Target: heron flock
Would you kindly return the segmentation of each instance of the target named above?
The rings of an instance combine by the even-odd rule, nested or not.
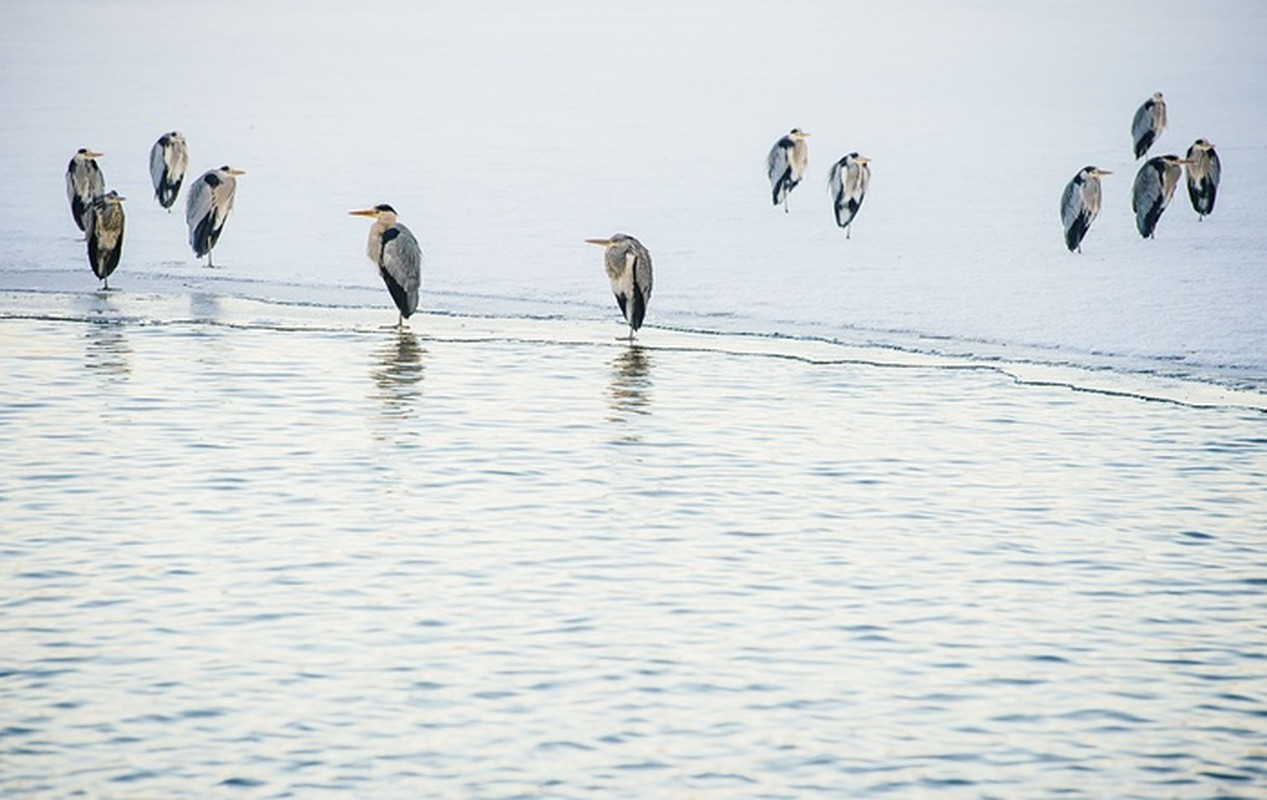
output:
[[[70,160],[66,174],[66,188],[73,220],[85,236],[89,264],[105,290],[121,258],[125,223],[124,198],[115,191],[106,191],[103,173],[97,161],[105,154],[81,147]],[[1170,154],[1149,158],[1137,171],[1132,192],[1132,207],[1140,236],[1153,239],[1158,221],[1171,200],[1186,168],[1189,199],[1200,220],[1213,212],[1222,168],[1213,144],[1200,137],[1188,149],[1183,158]],[[399,219],[391,204],[348,212],[373,219],[365,252],[378,270],[398,310],[398,328],[417,311],[422,279],[422,251],[416,237]],[[652,259],[646,247],[633,236],[618,233],[606,238],[589,238],[584,241],[604,248],[604,267],[618,306],[629,328],[630,342],[643,323],[653,287]],[[212,254],[235,202],[236,178],[246,173],[226,165],[208,170],[191,183],[186,194],[186,219],[190,247],[198,258],[207,257],[206,267],[213,267]],[[1101,178],[1114,173],[1095,166],[1085,166],[1068,182],[1061,196],[1060,213],[1067,250],[1080,252],[1083,240],[1102,208]],[[852,151],[832,164],[827,180],[835,222],[850,239],[851,228],[866,195],[871,176],[869,159]],[[795,127],[773,144],[765,160],[773,205],[789,213],[788,196],[801,182],[808,167],[808,133]],[[150,171],[156,201],[170,213],[185,180],[188,161],[187,142],[178,131],[163,133],[150,150]],[[1162,93],[1156,92],[1137,109],[1130,126],[1135,159],[1144,157],[1167,126],[1167,109]]]

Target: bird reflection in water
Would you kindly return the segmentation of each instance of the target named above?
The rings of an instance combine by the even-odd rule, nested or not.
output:
[[[397,331],[393,331],[391,337],[376,352],[376,361],[371,376],[377,389],[376,397],[382,404],[382,417],[398,420],[413,417],[417,403],[422,394],[421,384],[424,374],[424,356],[426,352],[419,344],[416,335],[406,327]]]
[[[85,335],[85,366],[112,382],[128,380],[132,367],[131,363],[132,349],[127,340],[122,322],[101,320],[88,323]]]
[[[610,364],[612,368],[608,393],[611,413],[607,419],[612,422],[628,422],[639,416],[649,415],[650,411],[652,383],[650,373],[652,362],[650,351],[636,344],[622,349]],[[640,437],[635,432],[631,431],[621,438],[626,441],[638,441]]]

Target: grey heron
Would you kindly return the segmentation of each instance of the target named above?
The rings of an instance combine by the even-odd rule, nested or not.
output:
[[[398,221],[396,211],[389,204],[380,204],[372,208],[350,211],[350,215],[375,218],[369,233],[366,254],[376,266],[399,312],[398,328],[403,328],[403,324],[417,309],[422,279],[421,274],[422,252],[417,240],[407,227]]]
[[[207,256],[207,267],[213,267],[211,252],[217,243],[234,202],[236,186],[236,177],[246,172],[226,166],[206,171],[191,186],[187,194],[186,222],[188,226],[190,244],[197,257]]]
[[[846,229],[846,238],[850,237],[850,226],[863,201],[868,187],[870,176],[869,159],[853,151],[832,165],[829,175],[829,185],[833,200],[836,221],[839,227]]]
[[[806,169],[808,160],[806,139],[810,134],[794,128],[774,144],[767,157],[767,172],[771,184],[773,205],[777,206],[782,203],[787,213],[787,196],[800,182]]]
[[[86,231],[88,208],[96,198],[104,193],[104,178],[96,160],[105,154],[86,148],[80,148],[69,162],[66,174],[66,188],[72,215],[79,230]]]
[[[163,208],[170,210],[177,197],[186,172],[188,157],[186,141],[178,131],[172,131],[161,135],[150,150],[150,172],[154,187],[155,197]]]
[[[1199,215],[1199,220],[1213,212],[1218,186],[1221,174],[1221,164],[1213,145],[1204,139],[1197,139],[1186,153],[1187,167],[1187,188],[1193,208]]]
[[[1134,181],[1132,200],[1132,207],[1135,213],[1137,228],[1143,238],[1153,238],[1158,220],[1170,201],[1182,175],[1182,167],[1190,163],[1175,155],[1169,154],[1149,159],[1139,170]]]
[[[1102,198],[1100,178],[1113,172],[1093,166],[1084,166],[1069,182],[1061,195],[1060,212],[1064,230],[1065,242],[1069,251],[1081,252],[1081,242],[1100,211]]]
[[[1156,92],[1138,108],[1134,116],[1131,129],[1134,148],[1134,153],[1136,160],[1146,154],[1156,139],[1160,135],[1167,125],[1166,105],[1161,92]]]
[[[109,290],[108,279],[118,266],[122,250],[125,220],[122,202],[126,199],[113,190],[108,193],[98,196],[88,208],[86,234],[89,263],[96,277],[103,281],[103,289]]]
[[[635,333],[642,325],[653,287],[653,274],[650,253],[635,237],[623,233],[617,233],[608,238],[591,238],[584,241],[604,248],[604,267],[619,307],[630,328],[629,339],[632,343]]]

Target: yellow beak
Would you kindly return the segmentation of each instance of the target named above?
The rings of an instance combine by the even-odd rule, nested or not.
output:
[[[612,242],[610,239],[596,238],[587,238],[585,242],[603,247],[607,247],[611,246]]]
[[[364,209],[349,211],[349,215],[371,217],[377,217],[378,213],[376,209],[371,208],[367,209]]]

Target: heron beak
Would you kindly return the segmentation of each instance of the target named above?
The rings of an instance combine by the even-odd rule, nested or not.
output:
[[[610,239],[594,238],[587,238],[585,242],[603,247],[607,247],[611,246],[612,242]]]
[[[93,151],[89,150],[85,155],[86,158],[93,159],[103,157],[105,154],[102,152]]]
[[[378,213],[376,209],[371,208],[369,209],[364,209],[349,211],[349,215],[369,217],[377,217]]]
[[[864,165],[868,165],[871,163],[871,159],[864,157],[858,157],[855,161]]]
[[[1101,169],[1096,169],[1096,176],[1104,176],[1113,174],[1113,171]]]
[[[247,173],[243,170],[231,168],[227,171],[230,175],[235,176],[245,175]]]

